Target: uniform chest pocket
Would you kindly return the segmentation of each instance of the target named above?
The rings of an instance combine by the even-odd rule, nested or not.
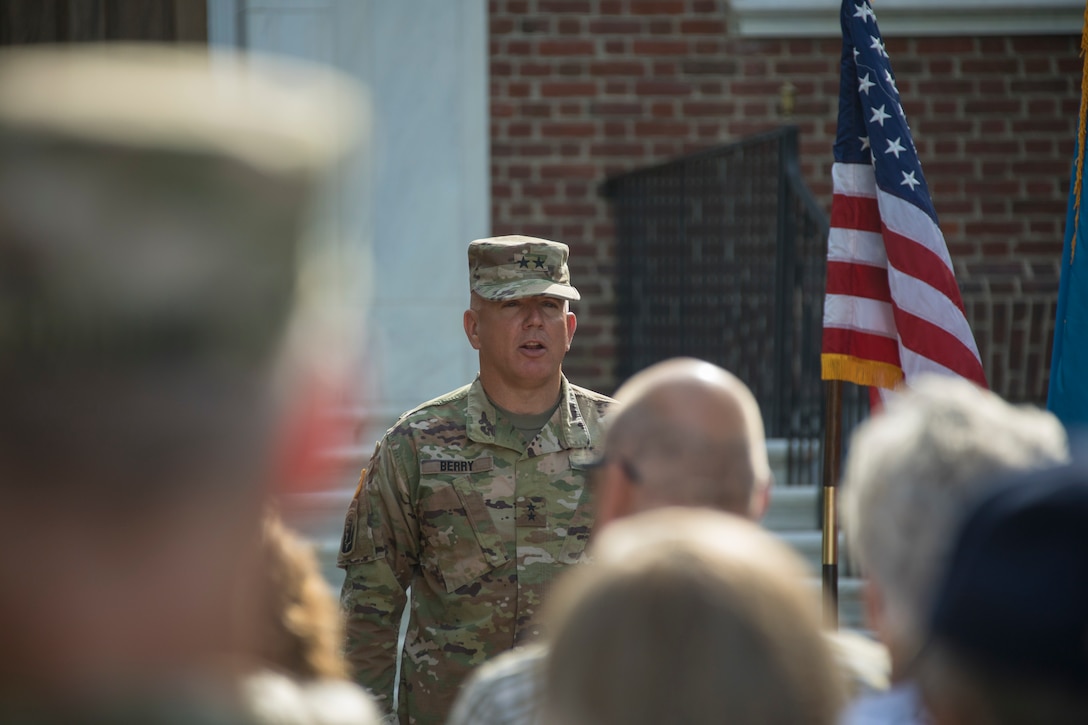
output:
[[[566,564],[574,564],[584,560],[584,551],[590,537],[595,520],[595,510],[592,499],[591,488],[587,479],[589,471],[587,465],[580,459],[576,461],[572,455],[571,462],[572,474],[580,478],[582,486],[578,498],[575,510],[567,526],[562,549],[559,556],[559,562]]]
[[[450,483],[444,482],[437,485],[420,501],[418,515],[423,546],[420,564],[451,593],[508,561],[504,545],[481,495],[469,487],[467,479]]]

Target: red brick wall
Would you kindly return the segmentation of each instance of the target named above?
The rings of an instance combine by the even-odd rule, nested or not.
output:
[[[614,388],[613,237],[609,208],[596,187],[607,176],[789,123],[800,126],[802,167],[811,189],[827,210],[830,205],[830,165],[837,110],[839,39],[744,39],[731,34],[727,3],[721,0],[490,0],[492,217],[494,234],[522,232],[565,241],[572,247],[572,275],[584,298],[575,305],[580,327],[565,369],[574,381],[608,392]],[[1017,400],[1043,400],[1053,299],[1056,291],[1073,136],[1080,97],[1079,37],[1070,36],[886,39],[901,94],[993,388]],[[792,85],[790,113],[783,104],[783,85]]]

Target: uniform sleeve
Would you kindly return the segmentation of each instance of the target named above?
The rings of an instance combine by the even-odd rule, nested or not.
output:
[[[418,564],[418,527],[410,494],[417,482],[419,469],[414,456],[399,456],[405,447],[386,439],[376,449],[348,510],[337,564],[346,571],[341,597],[346,627],[346,657],[357,682],[371,691],[386,711],[392,709],[399,627],[406,600],[406,592]]]

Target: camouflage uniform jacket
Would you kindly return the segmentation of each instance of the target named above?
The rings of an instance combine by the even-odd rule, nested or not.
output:
[[[412,605],[403,654],[398,715],[404,723],[442,723],[466,674],[488,658],[537,635],[534,618],[554,579],[570,564],[580,561],[594,519],[584,474],[602,440],[602,419],[612,399],[570,384],[562,378],[560,407],[530,444],[489,402],[479,380],[404,414],[379,442],[347,515],[338,563],[346,572],[341,601],[347,617],[347,655],[359,682],[371,690],[387,709],[391,708],[399,622],[411,585]]]

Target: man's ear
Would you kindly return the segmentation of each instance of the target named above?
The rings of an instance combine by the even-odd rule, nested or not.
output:
[[[572,312],[566,312],[566,319],[567,335],[566,346],[566,350],[569,351],[577,326],[577,320],[576,315]]]
[[[752,521],[759,522],[762,520],[769,506],[771,498],[773,485],[773,473],[769,480],[757,482],[751,496],[749,515]]]
[[[479,350],[480,346],[478,330],[479,324],[479,320],[477,312],[471,309],[466,309],[463,315],[463,323],[465,334],[473,349]]]

